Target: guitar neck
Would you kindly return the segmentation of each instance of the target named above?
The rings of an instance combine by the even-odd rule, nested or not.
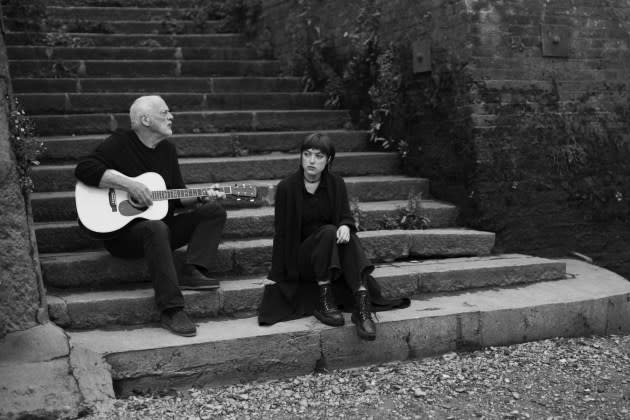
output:
[[[201,188],[181,189],[159,190],[152,191],[152,200],[156,201],[171,200],[173,199],[190,198],[198,197],[207,195],[207,191],[210,189],[221,191],[228,195],[232,194],[232,186],[220,186],[213,188]]]

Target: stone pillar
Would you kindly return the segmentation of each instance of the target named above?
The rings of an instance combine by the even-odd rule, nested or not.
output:
[[[8,119],[10,106],[8,97],[10,93],[10,78],[4,37],[0,35],[0,339],[10,332],[25,330],[48,320],[33,227],[30,215],[30,205],[23,195],[19,185],[15,159],[11,145]]]

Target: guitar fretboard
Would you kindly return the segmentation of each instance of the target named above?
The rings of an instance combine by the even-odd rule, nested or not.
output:
[[[152,191],[152,200],[157,201],[186,198],[198,197],[207,195],[207,191],[211,188],[192,188],[190,189],[182,189],[160,190]],[[221,186],[211,189],[222,191],[228,195],[232,193],[232,186]]]

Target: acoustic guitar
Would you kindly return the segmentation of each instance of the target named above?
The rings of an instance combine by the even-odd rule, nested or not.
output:
[[[173,189],[167,190],[164,180],[158,173],[147,172],[132,179],[144,184],[150,189],[153,203],[150,207],[137,206],[131,201],[127,192],[119,189],[91,187],[79,181],[76,185],[75,192],[76,207],[80,224],[95,236],[112,233],[122,228],[135,219],[139,218],[151,220],[160,220],[166,216],[168,211],[168,200],[206,196],[210,188]],[[253,201],[256,196],[256,187],[244,184],[236,184],[213,188],[214,190],[223,191],[226,195],[241,199],[245,197]]]

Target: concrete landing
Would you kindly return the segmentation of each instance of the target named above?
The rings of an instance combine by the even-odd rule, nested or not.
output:
[[[24,331],[9,334],[0,340],[0,418],[6,419],[19,418],[75,418],[99,405],[111,402],[114,395],[109,367],[98,353],[76,346],[70,346],[68,338],[63,330],[51,323],[47,323]]]
[[[112,368],[112,375],[117,393],[122,396],[168,388],[230,383],[267,378],[292,376],[311,372],[318,368],[339,368],[435,355],[451,351],[487,346],[505,345],[560,336],[577,336],[630,333],[630,282],[614,273],[582,262],[567,260],[567,270],[574,278],[499,289],[468,291],[416,300],[406,309],[378,314],[378,335],[374,343],[359,340],[349,318],[344,327],[333,328],[325,326],[311,317],[267,327],[258,326],[255,318],[199,323],[198,336],[191,338],[178,337],[160,328],[145,328],[133,330],[75,332],[69,334],[72,343],[102,353]]]

